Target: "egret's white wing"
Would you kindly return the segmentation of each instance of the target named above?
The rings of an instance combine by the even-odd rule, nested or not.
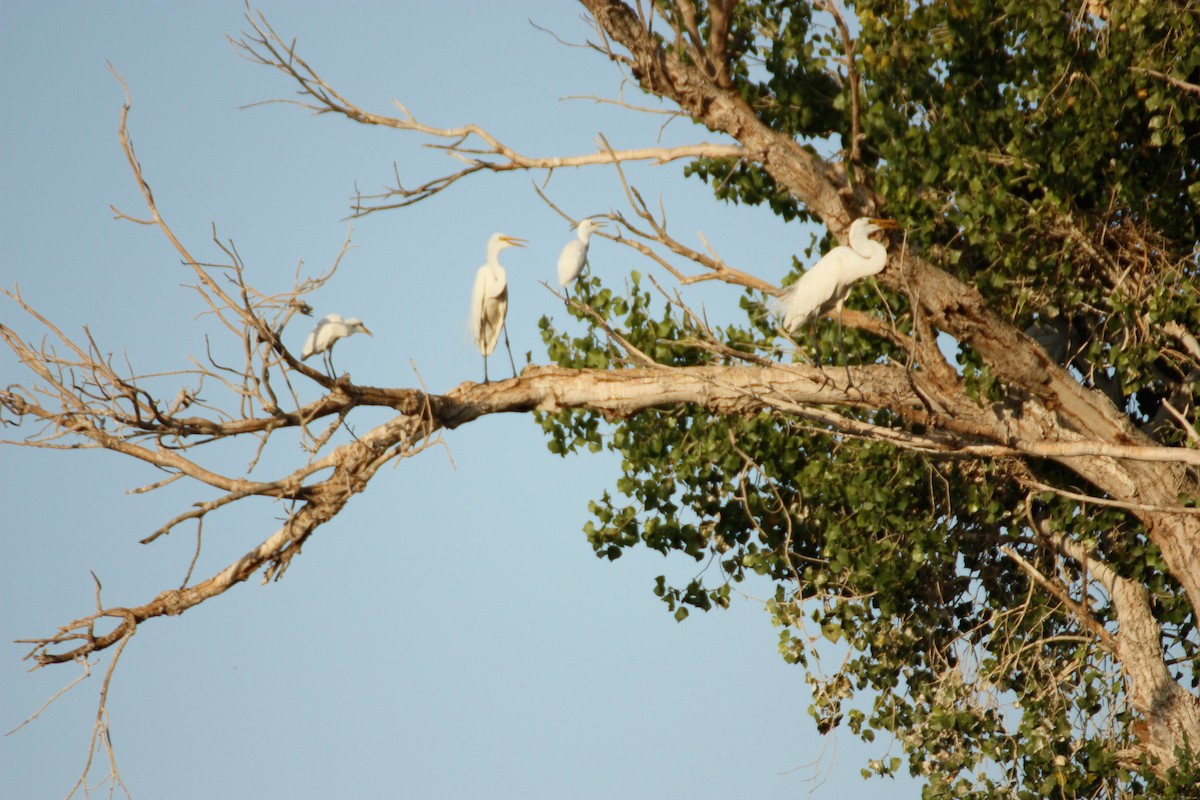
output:
[[[470,316],[470,329],[473,338],[482,355],[490,355],[497,344],[507,310],[507,288],[506,275],[502,269],[493,269],[486,265],[477,272],[472,294]]]
[[[779,307],[783,314],[782,327],[786,330],[793,331],[830,308],[837,303],[839,286],[837,264],[837,250],[848,249],[839,247],[831,251],[809,270],[802,275],[779,302]]]
[[[586,261],[588,244],[576,239],[567,243],[560,255],[557,265],[557,270],[560,286],[565,287],[579,276]]]
[[[483,309],[487,279],[486,275],[487,267],[481,267],[477,272],[473,285],[469,313],[469,329],[473,342],[482,349],[482,341]]]
[[[321,319],[307,337],[302,352],[302,360],[327,349],[330,344],[330,338],[336,325],[342,322],[341,314],[331,313]]]
[[[485,355],[489,355],[496,349],[505,321],[507,309],[507,290],[506,285],[497,296],[484,299],[484,324],[482,332],[482,340],[481,351]]]
[[[315,345],[317,329],[315,329],[308,334],[303,347],[301,356],[302,360],[305,360],[316,353]]]

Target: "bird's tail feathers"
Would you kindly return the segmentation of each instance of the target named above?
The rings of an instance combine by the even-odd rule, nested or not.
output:
[[[783,294],[778,296],[769,296],[766,300],[766,307],[770,315],[779,317],[783,316],[786,310],[785,306],[787,299],[790,294],[790,289]]]
[[[786,327],[788,311],[788,305],[791,298],[796,289],[796,284],[793,284],[786,288],[783,294],[777,296],[773,295],[768,297],[766,301],[766,305],[769,315],[775,317]]]

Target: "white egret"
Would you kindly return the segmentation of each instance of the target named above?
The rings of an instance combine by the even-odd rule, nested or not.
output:
[[[586,217],[577,224],[577,234],[578,238],[567,243],[561,252],[557,265],[557,270],[560,286],[565,288],[580,275],[587,260],[590,238],[592,233],[603,225],[603,222]]]
[[[496,348],[502,330],[515,377],[516,371],[505,327],[505,321],[508,302],[506,273],[498,259],[500,251],[511,246],[525,247],[525,240],[497,233],[490,237],[487,249],[487,261],[477,272],[472,293],[469,324],[473,339],[484,358],[484,377],[487,384],[487,358]]]
[[[340,314],[332,313],[322,318],[306,339],[300,359],[305,360],[315,354],[326,353],[326,364],[329,374],[333,375],[332,348],[337,340],[360,332],[373,336],[372,332],[357,318],[343,318]]]
[[[869,238],[871,234],[879,230],[899,228],[894,220],[863,217],[855,220],[849,227],[849,246],[839,245],[828,252],[810,269],[803,274],[775,304],[777,310],[783,314],[782,327],[791,333],[807,322],[832,309],[837,309],[839,322],[843,303],[854,282],[882,271],[887,261],[887,251],[884,245]]]

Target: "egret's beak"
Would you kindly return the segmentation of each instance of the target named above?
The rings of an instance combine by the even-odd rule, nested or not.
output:
[[[368,335],[373,337],[373,333],[364,325],[361,326],[361,331],[367,334]]]
[[[872,218],[871,221],[875,226],[881,229],[898,229],[901,227],[899,223],[894,220],[877,218]]]
[[[526,240],[520,238],[504,235],[506,236],[502,236],[502,240],[509,245],[514,246],[522,247],[526,246]]]

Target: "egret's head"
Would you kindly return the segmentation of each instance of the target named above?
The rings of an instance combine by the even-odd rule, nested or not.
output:
[[[495,233],[491,238],[489,242],[489,250],[498,251],[511,246],[522,247],[526,246],[526,240],[520,238],[499,233]]]
[[[897,229],[901,226],[894,220],[879,218],[862,217],[857,219],[852,223],[851,228],[861,227],[868,235],[879,230],[892,229]]]
[[[357,318],[349,318],[344,320],[348,335],[361,332],[373,337],[373,333]]]
[[[577,225],[577,229],[581,235],[589,235],[593,232],[601,228],[605,225],[605,221],[589,217],[581,220]]]

